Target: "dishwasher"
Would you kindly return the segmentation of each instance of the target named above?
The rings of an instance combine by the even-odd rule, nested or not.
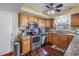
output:
[[[46,41],[46,33],[42,33],[41,36],[41,45],[44,45]]]

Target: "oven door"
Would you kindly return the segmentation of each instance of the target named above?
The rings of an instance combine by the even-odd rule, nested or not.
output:
[[[41,37],[40,35],[36,36],[32,36],[32,43],[35,43],[40,41],[41,40],[40,36]]]
[[[41,35],[38,36],[32,36],[31,40],[32,42],[31,52],[32,51],[33,51],[40,48],[41,46],[41,37],[40,39]]]

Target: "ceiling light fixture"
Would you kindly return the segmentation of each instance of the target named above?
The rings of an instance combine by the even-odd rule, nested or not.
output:
[[[53,10],[51,10],[46,13],[50,15],[55,14],[55,11]]]
[[[44,11],[49,15],[51,15],[61,11],[62,10],[58,8],[63,7],[63,4],[50,3],[45,6],[48,10],[46,11],[48,12]]]

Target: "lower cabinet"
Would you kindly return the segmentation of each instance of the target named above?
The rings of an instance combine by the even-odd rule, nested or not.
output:
[[[48,33],[47,36],[47,42],[51,44],[55,44],[63,47],[66,48],[68,47],[70,43],[73,38],[73,36],[69,35],[65,35],[54,33]]]
[[[58,45],[59,43],[59,36],[57,34],[53,34],[52,39],[52,41],[53,43]]]
[[[67,48],[68,46],[68,36],[66,35],[59,35],[59,44],[63,47]]]
[[[25,55],[26,53],[30,52],[30,37],[21,37],[21,42],[20,40],[21,44],[21,55]]]
[[[48,33],[46,37],[47,39],[47,43],[53,44],[53,34],[52,33]]]
[[[70,35],[68,37],[68,46],[72,40],[74,36]]]

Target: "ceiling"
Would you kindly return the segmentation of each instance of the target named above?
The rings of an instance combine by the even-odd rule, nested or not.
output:
[[[24,3],[24,6],[25,6],[24,11],[29,12],[30,13],[31,12],[33,15],[34,13],[32,13],[34,11],[35,12],[35,15],[37,15],[43,17],[43,18],[51,18],[63,14],[69,11],[70,12],[71,9],[74,9],[74,7],[79,6],[79,4],[78,3],[62,3],[63,4],[63,7],[58,8],[62,10],[60,12],[57,12],[54,14],[53,15],[48,15],[48,14],[44,13],[44,10],[48,10],[48,8],[45,7],[47,4],[49,4],[49,3]],[[60,4],[60,3],[55,3],[55,5]],[[37,14],[42,13],[40,15]],[[25,9],[25,8],[27,8]],[[23,9],[22,9],[23,10]],[[78,9],[79,10],[79,9]],[[36,12],[37,12],[37,13]]]
[[[0,10],[3,11],[7,11],[16,13],[20,12],[21,7],[25,4],[22,3],[0,3]]]
[[[50,15],[43,13],[44,10],[48,10],[47,9],[45,6],[50,3],[0,3],[0,10],[3,11],[15,12],[16,13],[22,12],[33,15],[34,16],[38,16],[44,18],[50,18],[56,15],[60,15],[61,13],[64,14],[65,13],[64,11],[65,9],[67,13],[67,11],[71,12],[67,9],[71,9],[69,8],[74,7],[79,6],[79,4],[77,3],[62,3],[63,5],[64,6],[58,9],[61,9],[62,11],[50,16]],[[55,3],[55,5],[59,4],[60,3]],[[79,10],[79,9],[78,8],[78,10]]]
[[[42,12],[45,10],[47,10],[47,8],[45,6],[49,3],[27,3],[23,5],[28,6],[29,6]],[[58,8],[62,10],[67,9],[73,6],[77,6],[79,4],[75,3],[62,3],[63,5],[63,7]],[[55,5],[56,5],[60,3],[55,3]]]

